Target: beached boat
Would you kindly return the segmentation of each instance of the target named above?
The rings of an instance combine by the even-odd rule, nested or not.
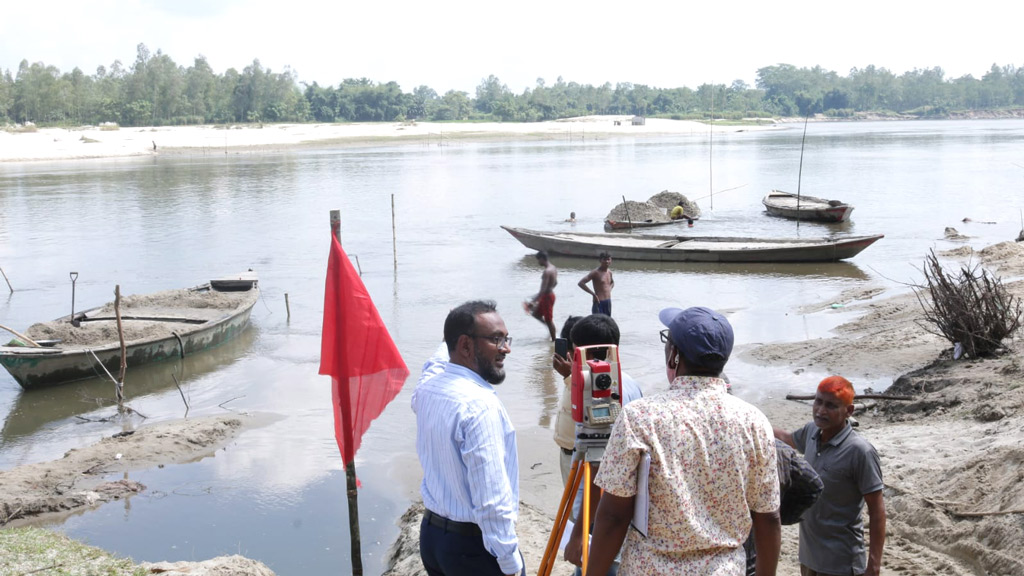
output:
[[[810,196],[794,194],[778,190],[774,190],[763,198],[762,202],[769,214],[782,217],[807,221],[830,222],[843,222],[849,220],[854,207],[837,200],[830,200]]]
[[[569,232],[545,232],[501,226],[526,247],[559,255],[594,258],[601,252],[608,252],[614,259],[674,262],[827,262],[851,258],[884,236],[883,235],[809,239],[760,239],[754,238],[600,234]]]
[[[237,336],[248,326],[251,310],[259,296],[257,275],[251,271],[235,276],[217,279],[197,287],[124,297],[119,302],[128,368],[175,357],[180,358],[218,345]],[[113,302],[103,306],[29,327],[24,334],[32,343],[16,337],[0,349],[0,362],[24,389],[58,384],[105,375],[103,367],[113,375],[119,371],[121,354]]]

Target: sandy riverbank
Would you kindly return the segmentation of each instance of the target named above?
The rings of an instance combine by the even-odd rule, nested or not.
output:
[[[642,126],[630,125],[631,116],[588,116],[563,120],[532,123],[451,123],[417,122],[331,124],[249,124],[214,126],[154,127],[107,129],[91,126],[70,129],[43,128],[33,132],[0,131],[0,162],[42,161],[143,156],[167,154],[225,154],[275,150],[301,146],[343,146],[405,143],[424,145],[451,144],[463,140],[539,139],[580,141],[584,140],[663,135],[708,134],[708,125],[698,122],[648,118]],[[715,132],[731,132],[772,129],[772,125],[756,126],[715,126]]]
[[[922,329],[920,306],[912,293],[890,297],[870,288],[846,295],[844,313],[853,317],[829,338],[793,343],[767,344],[746,352],[747,361],[843,374],[852,379],[902,374],[889,392],[914,396],[914,402],[877,402],[868,411],[857,414],[860,432],[874,444],[881,455],[889,520],[882,572],[921,575],[1024,575],[1024,563],[1014,551],[1024,539],[1024,493],[1019,489],[1024,476],[1024,339],[1018,337],[1005,355],[980,361],[949,361],[949,344]],[[523,506],[518,527],[529,574],[535,573],[552,526],[552,515],[548,510],[553,490],[544,483],[527,481],[532,472],[526,466],[521,483]],[[1006,242],[973,254],[968,247],[944,254],[951,266],[971,259],[1007,278],[1024,275],[1024,244]],[[392,567],[385,576],[417,576],[423,573],[417,550],[421,507],[415,504],[399,521],[402,531],[391,552]],[[810,420],[810,404],[776,399],[759,406],[777,426],[794,430]],[[779,576],[798,576],[797,526],[784,527]],[[538,462],[557,470],[553,451],[549,454],[520,454],[520,462]],[[831,301],[811,304],[795,313],[808,314],[830,309]],[[559,560],[553,574],[570,575],[571,565]],[[1024,281],[1010,284],[1017,297],[1024,297]],[[811,381],[795,394],[812,390],[817,382]]]
[[[877,447],[882,460],[889,521],[883,566],[885,573],[963,575],[995,574],[1024,576],[1024,562],[1015,551],[1024,538],[1024,394],[1024,337],[1011,341],[1007,353],[986,360],[954,361],[948,358],[950,345],[920,327],[921,309],[912,294],[890,296],[870,288],[843,295],[850,321],[837,328],[831,337],[795,343],[767,344],[745,352],[745,360],[803,370],[838,372],[853,379],[891,375],[896,380],[889,392],[915,397],[911,402],[880,401],[858,416],[860,432]],[[13,526],[29,515],[62,513],[145,489],[128,481],[105,481],[109,473],[193,460],[209,455],[234,437],[248,421],[232,416],[151,425],[127,436],[106,439],[54,462],[25,466],[0,473],[0,525]],[[554,449],[521,452],[523,505],[518,530],[531,575],[539,565],[560,491],[547,470],[557,470]],[[947,263],[976,262],[1006,278],[1024,277],[1024,243],[1004,242],[975,253],[965,247],[942,254]],[[417,548],[420,511],[414,506],[397,521],[402,531],[392,550],[390,576],[422,575]],[[759,405],[776,425],[793,430],[809,419],[809,404],[775,399]],[[797,576],[797,529],[785,526],[779,576]],[[835,313],[828,302],[810,303],[794,314]],[[571,566],[559,560],[554,573],[561,576],[571,573]],[[1015,295],[1024,298],[1024,281],[1008,284]],[[251,567],[231,574],[266,574]],[[810,391],[816,383],[810,380],[798,393]],[[551,447],[548,443],[522,442],[520,444]]]
[[[231,415],[167,421],[116,434],[84,448],[71,450],[58,460],[21,466],[0,472],[0,528],[13,528],[43,519],[56,519],[146,490],[143,484],[127,478],[127,472],[192,462],[211,456],[231,442],[243,429],[271,422],[274,416],[242,416]],[[67,573],[88,573],[88,565],[73,559],[52,557],[48,550],[52,545],[38,545],[47,538],[6,532],[0,540],[0,574],[26,574],[56,566],[72,571]],[[235,556],[199,562],[145,564],[141,567],[153,573],[233,576],[273,574],[262,563]],[[60,557],[66,546],[59,545],[55,555]],[[32,542],[32,547],[24,544],[26,538]],[[62,566],[69,561],[77,566]]]

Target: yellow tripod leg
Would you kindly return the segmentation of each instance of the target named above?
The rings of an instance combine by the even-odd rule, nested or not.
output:
[[[538,576],[549,576],[551,572],[558,549],[567,521],[571,515],[573,502],[580,483],[580,461],[574,459],[569,477],[566,483],[555,520],[538,572]]]
[[[582,573],[585,575],[587,571],[589,548],[589,536],[590,516],[589,509],[591,480],[590,476],[591,472],[590,461],[584,462],[584,472],[583,477],[584,483],[584,497],[582,505]]]

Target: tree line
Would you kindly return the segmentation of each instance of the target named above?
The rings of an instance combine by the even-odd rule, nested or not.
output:
[[[729,118],[823,115],[846,118],[860,113],[899,114],[923,117],[942,117],[960,111],[1024,107],[1024,67],[994,65],[980,80],[970,75],[948,79],[941,68],[917,69],[897,75],[882,67],[853,68],[845,77],[820,67],[800,68],[783,63],[758,69],[754,88],[740,80],[726,84],[703,84],[697,88],[659,88],[623,82],[596,86],[557,79],[552,85],[539,78],[535,86],[517,94],[493,75],[482,80],[473,94],[452,89],[442,94],[423,84],[406,93],[396,82],[379,83],[365,78],[344,80],[336,86],[300,83],[291,68],[276,73],[255,60],[240,72],[231,67],[222,74],[215,73],[203,55],[195,58],[191,66],[181,66],[159,50],[153,55],[144,44],[138,44],[135,62],[127,68],[118,60],[88,76],[78,68],[66,73],[40,62],[22,61],[16,72],[0,71],[0,124],[32,122],[49,125],[77,125],[113,122],[123,126],[144,126],[262,122],[480,121],[485,120],[529,122],[597,114],[650,116],[687,119]]]

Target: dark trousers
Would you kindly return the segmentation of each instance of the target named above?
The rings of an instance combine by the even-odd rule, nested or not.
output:
[[[484,546],[482,536],[478,530],[474,534],[446,529],[428,522],[426,514],[420,526],[420,552],[421,560],[429,576],[503,576],[503,572],[494,556],[489,553]],[[525,566],[522,575],[526,575]]]

